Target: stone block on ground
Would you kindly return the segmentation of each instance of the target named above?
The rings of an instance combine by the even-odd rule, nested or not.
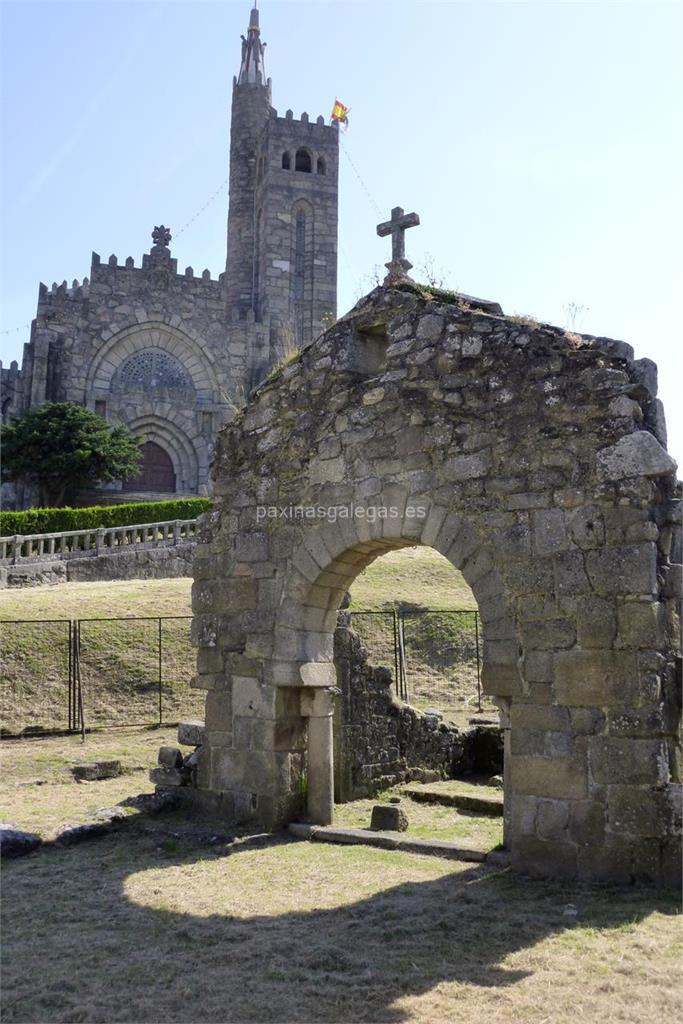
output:
[[[433,783],[441,781],[443,776],[439,771],[435,770],[419,768],[411,768],[408,773],[410,781],[424,783]]]
[[[371,830],[382,831],[406,831],[408,827],[408,819],[404,810],[398,804],[378,804],[373,807],[370,826]]]
[[[32,852],[40,846],[42,841],[38,835],[17,829],[10,825],[0,824],[0,856],[4,859],[16,858]]]
[[[177,738],[179,744],[186,746],[200,746],[204,742],[205,732],[205,726],[204,722],[197,720],[191,720],[179,723],[178,727]]]
[[[78,843],[106,835],[109,832],[111,821],[93,823],[69,825],[62,829],[56,836],[55,841],[62,845],[74,845]]]
[[[183,763],[183,754],[178,748],[169,746],[162,746],[159,750],[158,759],[158,763],[161,767],[172,769],[181,767]]]
[[[109,761],[101,761],[72,766],[71,771],[75,779],[82,781],[95,781],[117,777],[121,774],[121,763],[118,759]]]
[[[172,787],[183,786],[187,784],[187,773],[184,769],[174,768],[158,767],[150,770],[149,775],[150,781],[158,786],[165,787]]]

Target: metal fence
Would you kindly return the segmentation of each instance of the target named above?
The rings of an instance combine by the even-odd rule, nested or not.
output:
[[[203,717],[204,694],[190,687],[197,655],[190,642],[191,616],[140,617],[0,622],[0,658],[2,665],[0,693],[0,723],[5,734],[79,730],[125,726],[170,724],[184,717]],[[447,714],[482,709],[479,617],[477,611],[427,610],[352,611],[351,626],[358,633],[373,664],[391,668],[398,696],[419,708],[432,706]]]
[[[445,713],[479,710],[485,705],[481,690],[481,632],[478,612],[474,610],[393,609],[386,611],[351,612],[351,626],[367,649],[370,662],[376,665],[384,665],[392,669],[397,696],[419,708],[434,707]]]
[[[128,618],[0,622],[0,658],[2,662],[2,684],[0,690],[0,717],[4,734],[79,730],[136,725],[159,725],[173,723],[184,717],[203,716],[203,694],[189,686],[195,671],[196,654],[190,642],[191,616]]]

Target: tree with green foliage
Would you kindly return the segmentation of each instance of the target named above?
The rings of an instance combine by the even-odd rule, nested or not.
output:
[[[3,425],[1,430],[2,454],[2,479],[9,481],[24,481],[38,487],[40,506],[61,506],[81,489],[98,483],[124,479],[138,471],[141,457],[138,439],[124,426],[111,426],[100,416],[77,404],[70,402],[48,402],[31,410],[11,424]]]

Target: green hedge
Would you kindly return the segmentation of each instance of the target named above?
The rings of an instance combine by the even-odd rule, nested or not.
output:
[[[158,521],[183,520],[195,518],[208,509],[211,503],[209,498],[188,498],[175,500],[133,503],[77,508],[71,507],[35,509],[19,512],[0,512],[0,536],[8,536],[49,533],[139,524]]]

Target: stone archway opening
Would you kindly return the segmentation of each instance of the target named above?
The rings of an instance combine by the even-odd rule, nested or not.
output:
[[[353,581],[348,609],[350,625],[367,651],[370,664],[391,669],[395,693],[417,709],[434,709],[450,720],[464,724],[470,716],[480,711],[480,684],[483,638],[479,624],[476,598],[461,573],[440,552],[425,546],[413,546],[382,554]],[[489,713],[496,710],[488,706]]]
[[[334,702],[333,725],[334,805],[370,799],[379,793],[409,784],[408,792],[431,800],[435,792],[419,785],[460,779],[484,787],[483,796],[503,795],[504,746],[498,711],[490,696],[481,693],[481,664],[484,638],[476,598],[461,573],[444,556],[429,546],[399,548],[381,554],[354,579],[339,616],[334,636],[334,658],[337,692]],[[413,804],[419,819],[425,815],[425,805]],[[459,823],[454,813],[449,822],[454,829]]]
[[[274,677],[281,686],[300,687],[299,701],[290,706],[289,733],[298,737],[297,777],[305,779],[306,813],[314,824],[328,824],[333,821],[335,788],[339,794],[339,773],[335,780],[334,732],[335,700],[345,690],[340,685],[339,651],[335,648],[339,613],[356,579],[370,566],[386,555],[412,549],[421,541],[420,550],[441,554],[471,590],[480,616],[482,672],[482,688],[497,698],[518,684],[517,656],[518,648],[507,609],[502,581],[490,555],[467,520],[433,506],[429,515],[426,506],[417,504],[414,522],[379,521],[369,537],[346,548],[343,531],[329,523],[296,554],[300,575],[293,577],[291,587],[276,619],[273,667]],[[378,508],[392,508],[392,495],[388,493],[378,500]]]

